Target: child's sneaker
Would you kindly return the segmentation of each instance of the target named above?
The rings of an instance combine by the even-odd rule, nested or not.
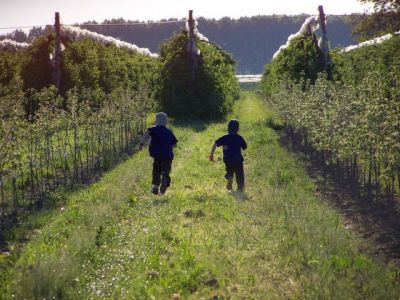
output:
[[[151,189],[151,193],[155,195],[157,195],[159,191],[158,188],[158,186],[154,185],[153,185]]]
[[[163,184],[161,184],[160,189],[160,193],[163,194],[166,192],[167,188],[167,186]]]
[[[234,178],[230,178],[226,180],[228,181],[227,182],[226,189],[232,191],[233,179]]]

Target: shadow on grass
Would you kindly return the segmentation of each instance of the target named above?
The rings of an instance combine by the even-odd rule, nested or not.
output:
[[[367,252],[374,256],[380,257],[387,263],[392,263],[400,267],[400,211],[392,211],[387,207],[373,203],[367,199],[354,195],[349,187],[344,185],[336,180],[334,175],[327,169],[323,168],[320,163],[307,156],[304,150],[301,146],[293,145],[283,130],[277,133],[280,137],[280,143],[288,152],[296,155],[295,159],[299,160],[305,168],[310,178],[312,178],[316,186],[315,196],[323,201],[327,202],[338,210],[344,218],[345,228],[351,230],[373,245],[373,249],[368,248],[360,250]]]
[[[72,188],[60,187],[55,191],[46,194],[46,201],[40,208],[35,205],[28,206],[28,209],[24,209],[17,213],[13,213],[10,217],[1,224],[0,237],[0,254],[11,252],[9,245],[11,245],[14,250],[12,254],[20,249],[30,239],[30,235],[36,230],[40,229],[44,226],[56,215],[62,213],[66,201],[71,193],[78,192],[88,186],[84,184],[77,184]]]
[[[25,243],[29,241],[30,237],[34,231],[39,230],[49,222],[53,218],[57,215],[63,212],[65,204],[72,193],[76,193],[101,180],[105,174],[112,171],[129,159],[135,154],[140,151],[137,145],[139,137],[136,137],[130,146],[112,161],[106,168],[99,166],[90,173],[80,177],[74,183],[68,182],[67,186],[56,186],[52,187],[52,191],[47,192],[42,195],[42,199],[38,200],[34,203],[21,208],[11,214],[6,218],[2,218],[0,224],[0,253],[10,253],[10,244],[15,249],[12,254],[16,251],[17,256],[19,251]]]
[[[239,191],[233,191],[229,193],[229,194],[237,200],[240,201],[247,201],[251,200],[247,193]]]
[[[152,202],[152,203],[154,206],[158,206],[163,205],[169,203],[169,200],[166,198],[161,198],[157,199],[154,199]]]
[[[224,120],[220,119],[221,120],[206,119],[202,120],[198,119],[193,120],[187,119],[177,119],[179,120],[174,120],[173,123],[174,127],[181,128],[189,128],[191,129],[195,132],[201,132],[207,129],[210,125],[215,123],[216,122],[224,122]]]

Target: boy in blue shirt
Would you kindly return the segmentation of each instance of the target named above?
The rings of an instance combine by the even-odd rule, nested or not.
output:
[[[210,161],[214,161],[214,157],[213,157],[216,147],[223,146],[223,160],[225,164],[226,169],[226,173],[225,177],[227,180],[227,184],[226,188],[229,190],[232,190],[233,178],[235,174],[237,185],[237,190],[243,193],[244,189],[244,176],[243,163],[244,159],[241,153],[241,149],[245,150],[248,147],[243,137],[238,134],[239,128],[239,122],[234,119],[229,121],[228,126],[228,134],[225,135],[217,139],[213,145],[209,157]]]
[[[156,114],[155,126],[148,128],[144,134],[140,143],[140,147],[141,149],[148,139],[151,139],[149,147],[149,153],[152,158],[153,156],[152,184],[151,193],[156,195],[160,191],[161,195],[165,193],[171,182],[170,174],[172,162],[174,157],[173,148],[178,142],[172,131],[166,127],[168,119],[167,114],[160,112]]]

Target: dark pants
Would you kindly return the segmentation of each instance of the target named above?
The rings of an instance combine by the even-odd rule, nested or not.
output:
[[[243,191],[244,187],[244,176],[243,163],[237,164],[229,164],[225,163],[226,171],[226,173],[225,178],[228,180],[233,178],[235,174],[237,186],[238,191]]]
[[[153,165],[152,180],[152,184],[158,186],[162,183],[162,186],[166,188],[170,186],[171,179],[169,173],[170,175],[172,160],[170,159],[165,159],[161,160],[157,159],[154,159]]]

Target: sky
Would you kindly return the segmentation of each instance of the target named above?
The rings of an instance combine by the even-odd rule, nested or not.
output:
[[[236,18],[243,16],[282,14],[292,15],[301,13],[312,14],[316,13],[318,5],[323,5],[326,14],[347,14],[363,12],[369,8],[356,0],[300,0],[296,1],[286,0],[248,0],[244,1],[226,0],[200,0],[196,1],[180,0],[113,0],[109,1],[97,0],[0,0],[0,28],[54,24],[54,11],[60,11],[61,23],[70,24],[93,20],[101,22],[105,19],[120,18],[144,21],[187,17],[189,8],[194,10],[194,16],[200,16],[218,19],[225,16]],[[13,30],[0,29],[0,33]]]

